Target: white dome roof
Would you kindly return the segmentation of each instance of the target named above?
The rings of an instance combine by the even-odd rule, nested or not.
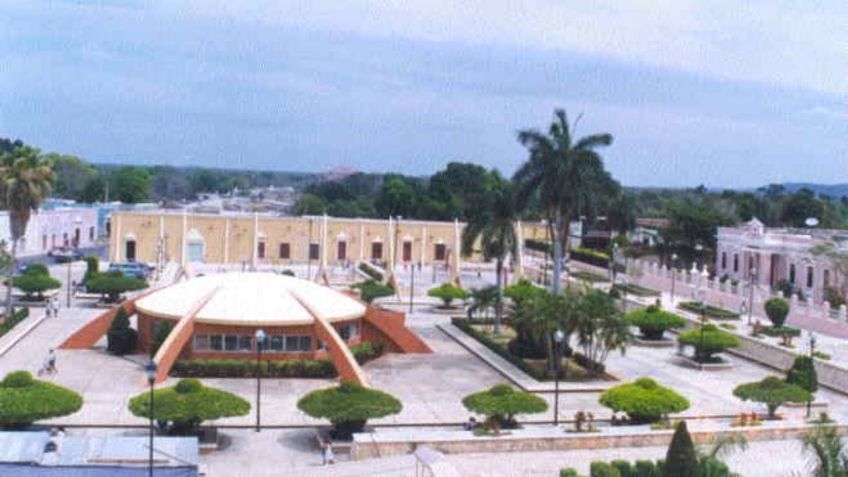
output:
[[[209,294],[215,292],[210,300],[200,309],[195,318],[197,323],[255,326],[284,326],[313,324],[315,314],[329,321],[347,320],[364,316],[366,307],[359,302],[335,290],[304,280],[289,276],[267,273],[224,273],[195,278],[164,288],[138,300],[136,306],[139,312],[156,317],[178,319],[186,314]]]

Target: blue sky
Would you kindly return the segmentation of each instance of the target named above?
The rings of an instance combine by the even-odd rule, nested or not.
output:
[[[741,187],[780,181],[848,182],[846,155],[848,1],[623,0],[586,2],[534,0],[392,1],[216,1],[76,0],[54,1],[0,0],[0,136],[19,137],[46,150],[73,153],[92,161],[320,171],[343,165],[365,170],[429,174],[451,161],[477,162],[511,174],[526,156],[515,140],[516,129],[547,126],[554,107],[565,107],[572,116],[583,114],[577,133],[611,132],[616,142],[602,153],[611,172],[626,185]]]

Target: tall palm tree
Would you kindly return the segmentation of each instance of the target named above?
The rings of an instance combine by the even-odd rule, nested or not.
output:
[[[31,215],[49,195],[55,178],[51,163],[40,155],[39,150],[23,145],[17,147],[10,152],[0,156],[0,204],[4,209],[8,210],[11,236],[11,265],[9,269],[7,284],[6,310],[7,316],[11,316],[12,309],[11,276],[16,268],[16,258],[18,242],[25,234]]]
[[[529,157],[512,178],[517,186],[518,204],[525,204],[531,196],[538,195],[552,225],[553,245],[553,281],[552,290],[556,293],[561,289],[562,261],[563,249],[568,247],[569,237],[569,223],[581,214],[594,215],[595,208],[599,206],[599,198],[605,196],[618,188],[617,183],[604,168],[602,159],[595,149],[611,145],[613,138],[609,133],[594,134],[577,139],[573,137],[575,127],[580,118],[571,125],[564,110],[558,109],[546,135],[535,129],[518,131],[518,141],[528,149]]]
[[[848,477],[848,455],[843,446],[842,437],[836,427],[829,425],[818,425],[812,430],[802,436],[801,440],[804,450],[813,455],[812,470],[814,477]]]
[[[474,251],[474,247],[479,238],[480,244],[480,252],[485,260],[496,260],[496,274],[497,300],[495,304],[495,334],[500,333],[503,314],[503,273],[505,260],[509,257],[514,261],[518,256],[518,240],[515,228],[515,222],[518,216],[512,185],[501,177],[497,172],[493,172],[488,197],[489,206],[480,208],[480,213],[470,219],[462,233],[461,253],[466,256],[471,255]]]

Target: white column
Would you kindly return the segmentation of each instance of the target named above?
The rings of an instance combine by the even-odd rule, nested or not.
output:
[[[224,242],[223,247],[223,260],[224,264],[229,263],[229,250],[230,232],[231,234],[230,227],[230,220],[228,216],[225,220]]]
[[[321,230],[321,244],[320,248],[321,254],[321,267],[326,269],[328,262],[327,240],[328,230],[328,217],[326,213],[324,213],[323,218]]]
[[[458,219],[455,219],[454,228],[454,248],[453,253],[452,272],[453,278],[458,278],[460,269],[460,228],[459,224]]]
[[[426,225],[422,225],[421,240],[420,260],[422,265],[425,263],[426,258],[427,236],[427,229]]]
[[[251,264],[254,268],[257,264],[257,260],[258,238],[258,213],[254,213],[254,217],[253,238],[252,243]]]
[[[122,241],[121,232],[121,217],[119,213],[113,213],[113,217],[115,221],[114,227],[112,229],[115,246],[113,257],[113,262],[120,262]]]
[[[391,216],[389,216],[387,224],[387,232],[388,252],[388,258],[386,262],[386,269],[390,275],[393,271],[394,245],[393,221]]]
[[[186,252],[187,243],[186,245],[187,221],[187,211],[183,208],[182,215],[182,222],[180,242],[181,245],[180,262],[182,266],[185,266],[187,261]]]
[[[365,243],[364,224],[360,223],[359,228],[359,260],[365,260]]]
[[[520,220],[516,222],[516,248],[518,256],[516,257],[517,261],[517,273],[515,274],[515,278],[523,277],[524,273],[524,247],[523,230],[522,223]]]

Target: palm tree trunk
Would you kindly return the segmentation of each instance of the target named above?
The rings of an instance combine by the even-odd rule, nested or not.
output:
[[[496,272],[497,300],[495,307],[495,325],[494,333],[498,336],[501,332],[502,308],[503,278],[503,261],[502,257],[498,257],[496,261]]]
[[[553,281],[551,291],[556,294],[560,292],[561,288],[562,260],[562,240],[561,236],[562,226],[562,215],[561,210],[558,206],[555,211],[553,234]]]
[[[14,275],[16,268],[17,239],[13,237],[10,252],[11,258],[8,272],[7,281],[6,310],[6,319],[10,319],[12,316],[12,278]]]

